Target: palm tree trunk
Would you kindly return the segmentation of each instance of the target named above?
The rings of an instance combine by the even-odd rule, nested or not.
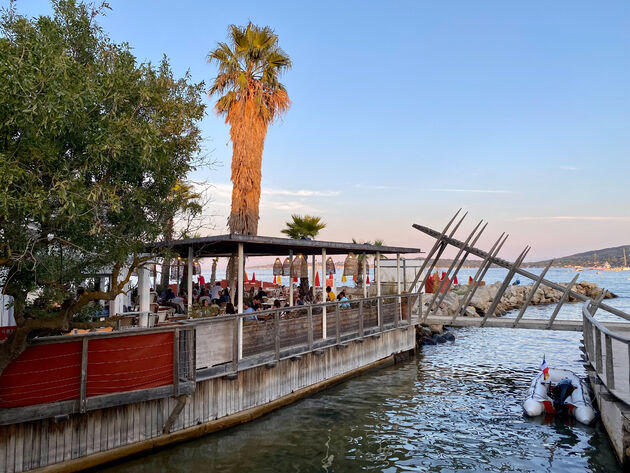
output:
[[[231,212],[228,221],[230,232],[248,235],[257,235],[261,186],[261,165],[267,126],[265,122],[260,116],[256,105],[253,100],[242,100],[234,103],[227,116],[227,121],[231,126],[230,132],[233,149],[231,182],[233,183]]]

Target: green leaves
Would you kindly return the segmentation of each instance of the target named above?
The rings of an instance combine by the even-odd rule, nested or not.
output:
[[[201,134],[197,124],[205,113],[203,83],[192,83],[189,76],[175,78],[165,57],[158,65],[138,63],[127,44],[114,44],[94,21],[100,10],[69,0],[53,1],[54,16],[28,19],[19,15],[13,5],[3,11],[0,21],[0,279],[6,293],[24,301],[28,292],[37,291],[45,301],[45,307],[62,304],[74,297],[68,289],[82,284],[87,276],[117,263],[123,264],[129,256],[160,236],[167,221],[185,203],[180,199],[170,199],[172,188],[193,169],[200,150]]]
[[[219,95],[216,108],[217,113],[226,114],[234,102],[252,100],[257,104],[257,110],[260,116],[266,122],[271,122],[288,108],[290,102],[283,86],[279,81],[279,76],[291,67],[291,59],[278,45],[278,37],[270,27],[259,27],[251,23],[244,27],[233,25],[228,28],[229,43],[219,42],[216,48],[208,54],[208,62],[217,64],[218,73],[209,91],[210,95]]]
[[[326,224],[322,222],[321,217],[307,215],[301,216],[293,213],[292,217],[292,221],[286,223],[287,228],[280,231],[283,233],[294,239],[310,238],[314,239],[321,230],[326,227]]]

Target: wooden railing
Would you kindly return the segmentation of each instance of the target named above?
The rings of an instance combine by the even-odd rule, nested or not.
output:
[[[594,318],[596,312],[600,307],[601,297],[596,300],[583,305],[583,324],[584,346],[588,362],[611,393],[630,406],[630,337],[622,334],[619,330],[613,331],[606,327],[605,323]],[[630,334],[630,327],[626,333]]]
[[[273,366],[283,359],[296,358],[310,352],[320,352],[323,348],[335,346],[341,349],[346,348],[349,342],[361,343],[366,337],[377,337],[384,332],[397,329],[405,329],[418,323],[422,302],[420,294],[386,295],[345,301],[272,309],[254,313],[212,317],[186,321],[196,328],[197,344],[197,380],[223,376],[237,376],[239,371],[261,365]],[[259,320],[249,321],[254,315]]]
[[[95,332],[35,339],[23,353],[6,368],[0,377],[0,425],[51,417],[62,416],[136,402],[192,393],[195,388],[195,339],[194,328],[180,325],[130,330],[119,332]]]

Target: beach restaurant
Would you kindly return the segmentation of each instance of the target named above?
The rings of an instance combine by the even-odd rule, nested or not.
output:
[[[45,467],[67,471],[75,471],[242,423],[362,372],[402,360],[416,349],[415,327],[418,323],[422,304],[420,292],[405,292],[400,278],[386,291],[381,291],[380,258],[382,254],[396,255],[398,276],[401,268],[401,255],[419,253],[420,249],[241,235],[226,235],[157,243],[148,249],[155,254],[166,249],[187,260],[188,313],[193,306],[192,291],[193,260],[237,255],[237,314],[194,318],[177,317],[151,327],[138,324],[120,329],[34,338],[21,355],[0,374],[0,455],[12,471],[25,471]],[[351,255],[376,256],[372,295],[363,283],[364,297],[283,307],[256,312],[258,320],[250,320],[251,314],[243,313],[245,256],[322,257],[321,275],[327,274],[326,262],[331,255]],[[150,315],[150,282],[148,267],[138,273],[140,317]],[[324,287],[314,288],[323,296]],[[354,262],[346,269],[355,271]]]

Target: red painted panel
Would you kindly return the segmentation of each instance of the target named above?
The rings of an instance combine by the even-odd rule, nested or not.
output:
[[[81,341],[55,344],[30,346],[16,359],[9,364],[0,377],[0,408],[20,407],[73,399],[78,399],[80,395],[81,348]]]
[[[90,340],[88,351],[87,397],[156,387],[172,384],[173,374],[173,332]]]
[[[0,341],[7,339],[10,334],[16,330],[17,326],[3,326],[1,327],[0,328]]]

